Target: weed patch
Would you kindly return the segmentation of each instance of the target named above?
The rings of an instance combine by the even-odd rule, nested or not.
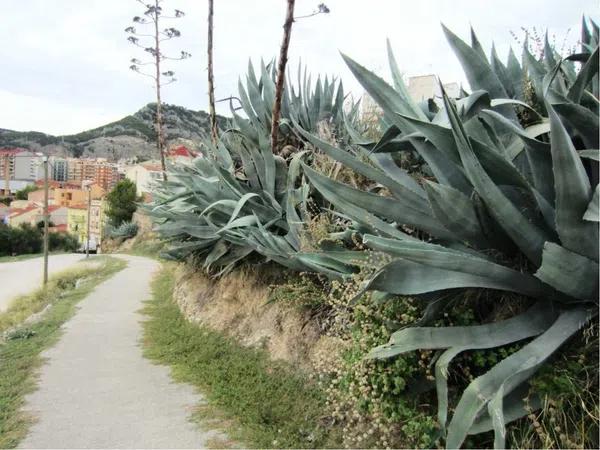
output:
[[[149,301],[144,310],[149,319],[144,323],[145,355],[156,362],[172,366],[174,379],[195,385],[205,394],[211,406],[219,410],[219,414],[207,414],[206,409],[196,417],[200,420],[216,415],[228,424],[227,435],[254,447],[311,448],[329,446],[340,447],[336,429],[323,421],[325,395],[308,377],[292,369],[288,363],[271,361],[265,351],[243,347],[233,339],[207,327],[188,322],[172,299],[174,276],[172,266],[166,266],[153,282],[153,300]]]

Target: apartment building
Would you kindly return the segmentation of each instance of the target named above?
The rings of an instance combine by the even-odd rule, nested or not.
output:
[[[66,158],[62,158],[50,157],[51,178],[52,180],[64,182],[68,180],[68,161]]]
[[[3,179],[2,189],[6,181],[15,180],[20,180],[35,181],[43,178],[43,164],[42,155],[22,148],[0,148],[0,179]]]
[[[87,204],[88,198],[88,189],[61,187],[59,188],[55,188],[53,194],[53,200],[54,204],[69,207],[80,204]],[[105,190],[101,187],[95,184],[90,185],[91,195],[91,199],[94,200],[103,198],[105,194]]]
[[[87,204],[75,204],[67,208],[67,231],[77,237],[79,242],[83,243],[87,240],[88,220],[88,213]],[[102,200],[93,200],[90,206],[89,216],[90,222],[89,226],[90,240],[97,244],[101,243],[104,230],[105,214],[105,202]]]
[[[109,162],[105,158],[91,159],[85,159],[69,158],[67,161],[67,177],[68,181],[73,182],[92,181],[107,191],[111,190],[119,180],[120,176],[117,165]]]

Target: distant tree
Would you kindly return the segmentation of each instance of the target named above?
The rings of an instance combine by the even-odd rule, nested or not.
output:
[[[131,221],[133,214],[137,208],[136,202],[138,201],[136,190],[136,186],[134,182],[128,179],[123,179],[117,183],[111,192],[109,192],[106,198],[108,205],[107,214],[113,226],[117,227],[123,223]]]
[[[144,6],[145,10],[143,16],[136,16],[132,19],[135,25],[150,25],[151,31],[146,33],[140,32],[133,26],[126,27],[125,32],[129,35],[127,39],[132,44],[144,50],[151,58],[147,60],[131,59],[130,69],[140,74],[150,78],[154,81],[156,96],[156,111],[155,122],[157,137],[157,146],[160,156],[164,179],[166,180],[165,146],[165,140],[163,128],[161,88],[176,81],[173,70],[164,70],[162,63],[167,60],[174,61],[186,59],[192,56],[187,52],[181,51],[179,56],[173,57],[167,55],[161,51],[161,44],[165,41],[180,37],[181,33],[178,29],[171,27],[161,29],[161,23],[165,20],[181,18],[185,15],[183,11],[175,9],[172,15],[165,15],[161,6],[164,0],[155,0],[147,4],[142,0],[135,0]],[[145,72],[140,68],[147,65],[153,66],[154,70],[150,73]]]
[[[28,198],[28,194],[39,189],[36,185],[29,185],[18,191],[15,194],[15,199],[18,200],[27,200]]]

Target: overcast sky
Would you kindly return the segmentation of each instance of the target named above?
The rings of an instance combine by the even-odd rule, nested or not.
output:
[[[127,42],[124,30],[131,22],[131,17],[142,13],[142,6],[134,0],[2,0],[3,12],[0,30],[0,56],[3,69],[0,74],[0,128],[41,131],[54,134],[74,133],[98,126],[132,113],[153,99],[153,90],[147,80],[128,69],[130,58],[144,56],[142,51]],[[501,56],[505,56],[510,45],[517,46],[509,31],[521,34],[520,27],[545,29],[561,43],[565,38],[571,44],[577,42],[582,13],[598,17],[597,0],[325,0],[332,13],[296,21],[293,29],[290,50],[290,64],[295,68],[300,57],[312,73],[340,75],[346,86],[359,96],[362,91],[339,57],[340,50],[368,67],[387,77],[385,38],[390,37],[401,69],[409,76],[431,73],[439,74],[444,82],[463,81],[462,70],[448,46],[440,26],[441,21],[463,38],[468,40],[470,24],[474,27],[487,50],[493,39]],[[245,74],[248,60],[269,60],[278,53],[285,11],[286,0],[215,0],[215,74],[217,99],[235,94],[238,77]],[[164,89],[163,101],[196,109],[207,109],[206,56],[206,0],[164,0],[164,9],[177,8],[186,12],[186,17],[164,24],[181,29],[182,37],[168,43],[174,54],[184,49],[194,56],[189,60],[171,64],[178,81]],[[296,0],[296,16],[311,13],[322,0]],[[225,104],[217,109],[226,114]]]

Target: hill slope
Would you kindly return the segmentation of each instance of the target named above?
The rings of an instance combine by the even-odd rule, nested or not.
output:
[[[104,157],[115,160],[137,156],[145,159],[156,158],[156,134],[154,130],[155,103],[150,103],[135,113],[124,118],[97,128],[70,135],[56,136],[34,131],[24,132],[0,129],[0,146],[17,146],[45,152],[52,155],[66,156]],[[179,140],[187,140],[196,141],[209,134],[210,129],[208,112],[200,111],[193,111],[180,106],[165,104],[163,108],[164,126],[167,143],[173,143]],[[226,127],[228,119],[219,115],[217,119],[220,127]]]

